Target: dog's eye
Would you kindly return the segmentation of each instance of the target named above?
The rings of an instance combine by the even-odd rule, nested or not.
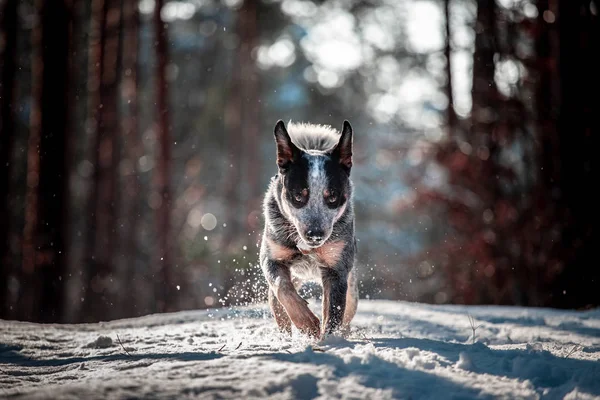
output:
[[[331,191],[327,190],[325,192],[326,200],[329,204],[333,204],[336,203],[338,198],[336,193],[332,190]]]
[[[300,192],[295,193],[294,196],[293,195],[295,201],[301,203],[305,202],[308,195],[308,189],[305,188]]]

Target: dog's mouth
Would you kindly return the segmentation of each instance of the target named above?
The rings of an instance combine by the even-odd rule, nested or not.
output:
[[[311,252],[314,250],[319,248],[324,245],[327,239],[325,238],[319,241],[308,241],[301,237],[297,244],[297,248],[302,252],[306,254]]]
[[[297,244],[297,247],[300,252],[304,254],[308,254],[312,252],[320,246],[313,246],[309,245],[301,239]]]

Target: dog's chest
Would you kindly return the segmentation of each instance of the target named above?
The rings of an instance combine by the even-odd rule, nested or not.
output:
[[[299,278],[303,280],[320,280],[321,275],[320,268],[327,267],[316,254],[308,254],[304,255],[293,263],[290,267],[291,272],[293,276]]]
[[[301,251],[304,254],[291,265],[291,271],[294,276],[306,280],[311,280],[320,279],[320,268],[336,268],[339,263],[343,261],[343,252],[346,246],[345,242],[341,240],[329,242],[318,248],[313,250],[298,247]]]

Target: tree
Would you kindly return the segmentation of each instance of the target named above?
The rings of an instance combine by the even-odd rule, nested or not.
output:
[[[159,278],[155,286],[156,290],[158,311],[171,310],[175,307],[173,273],[173,265],[170,229],[171,207],[171,193],[169,185],[170,173],[171,141],[169,118],[168,86],[166,72],[168,61],[167,40],[168,33],[161,16],[164,0],[157,0],[154,12],[154,24],[156,39],[155,49],[157,62],[156,77],[156,99],[158,119],[156,124],[158,151],[154,180],[154,193],[157,200],[156,217],[157,239],[157,264],[159,268]]]
[[[258,179],[260,165],[256,156],[259,152],[259,96],[260,90],[256,64],[252,54],[253,50],[258,44],[258,19],[259,7],[256,1],[245,1],[237,12],[236,25],[236,33],[239,43],[234,58],[232,76],[225,112],[225,129],[229,154],[224,196],[227,205],[228,223],[222,244],[224,251],[229,254],[236,254],[232,247],[236,238],[244,237],[239,233],[257,228],[258,218],[254,219],[255,211],[260,209]],[[228,292],[233,284],[233,266],[226,264],[223,273],[224,293]]]
[[[125,196],[123,196],[123,238],[121,251],[124,255],[124,266],[125,272],[122,277],[126,286],[134,285],[138,244],[136,240],[139,217],[139,201],[140,183],[137,165],[142,152],[138,129],[138,71],[139,21],[138,0],[125,0],[123,11],[124,30],[121,98],[126,111],[122,119],[123,145],[125,152],[125,161],[129,168],[125,180]],[[131,292],[123,290],[121,302],[123,311],[129,315],[136,314],[132,308],[135,302]]]
[[[32,32],[34,51],[32,62],[32,104],[27,173],[26,218],[24,232],[22,280],[26,289],[21,297],[19,318],[45,322],[57,322],[62,318],[64,309],[67,252],[66,231],[66,215],[68,208],[68,187],[67,150],[69,139],[67,132],[68,55],[69,45],[70,5],[64,0],[39,1],[35,2],[38,21]]]
[[[561,273],[554,283],[554,304],[563,307],[578,307],[600,304],[600,270],[595,266],[594,234],[596,230],[594,217],[598,203],[597,191],[589,190],[597,181],[597,159],[593,140],[600,135],[600,122],[597,113],[600,108],[600,74],[600,61],[598,57],[600,53],[600,20],[595,3],[588,0],[563,0],[558,3],[558,7],[540,11],[541,16],[552,22],[554,17],[559,27],[557,55],[560,84],[559,114],[555,120],[558,128],[557,149],[560,169],[546,195],[564,207],[565,213],[561,215],[562,229],[557,239],[565,251]]]
[[[90,35],[89,89],[90,103],[89,115],[93,116],[92,141],[94,145],[94,172],[90,200],[90,213],[88,245],[86,253],[89,257],[87,265],[87,281],[85,285],[84,308],[85,318],[92,319],[105,318],[110,312],[109,304],[113,302],[110,283],[113,274],[114,259],[117,242],[116,219],[117,197],[117,168],[119,160],[118,142],[119,130],[117,99],[118,97],[121,38],[120,32],[122,23],[121,14],[122,5],[120,0],[95,0],[92,4],[92,31]]]
[[[252,53],[258,45],[258,36],[259,32],[258,23],[258,1],[246,1],[240,11],[240,34],[239,62],[241,66],[241,92],[243,105],[242,114],[242,128],[240,133],[245,141],[244,150],[244,166],[243,170],[246,174],[245,182],[247,182],[246,198],[245,227],[248,231],[253,230],[260,231],[257,226],[259,219],[255,212],[260,211],[260,202],[259,197],[262,193],[262,188],[258,188],[260,165],[259,158],[254,156],[260,152],[260,141],[259,133],[260,127],[259,118],[260,104],[259,95],[260,91],[259,80],[256,63]]]
[[[445,204],[448,220],[455,234],[450,244],[435,253],[442,257],[447,256],[446,260],[433,260],[436,264],[444,266],[450,288],[453,293],[452,301],[462,303],[507,303],[506,285],[497,281],[493,285],[490,280],[499,278],[505,263],[501,248],[504,231],[500,224],[491,224],[497,206],[506,200],[506,194],[501,191],[502,182],[499,178],[503,173],[500,158],[500,145],[497,130],[499,115],[500,101],[495,82],[495,56],[498,50],[496,18],[497,8],[494,0],[478,0],[475,22],[475,39],[473,59],[472,90],[472,108],[468,128],[458,131],[457,120],[450,103],[448,112],[449,138],[437,149],[436,160],[449,171],[449,184],[456,193],[451,195],[422,188],[420,198],[426,204],[433,202]],[[448,2],[446,5],[447,42],[445,51],[447,58],[449,53],[448,16]],[[469,201],[469,196],[473,196],[476,200]],[[446,91],[452,90],[450,85]]]
[[[421,197],[444,204],[455,238],[440,254],[439,264],[445,265],[453,295],[452,302],[511,304],[542,306],[578,307],[600,302],[596,288],[600,277],[597,271],[588,268],[591,251],[593,201],[579,181],[591,182],[594,169],[591,138],[598,129],[597,119],[592,118],[590,110],[598,109],[598,61],[590,55],[598,51],[598,44],[590,38],[598,33],[598,20],[591,10],[589,1],[551,3],[539,1],[536,21],[519,14],[519,7],[499,8],[494,0],[478,0],[473,63],[472,109],[469,129],[443,143],[437,150],[437,161],[447,169],[453,194],[424,190]],[[498,65],[523,66],[518,80],[501,93],[498,88]],[[507,158],[515,153],[514,148],[520,148],[519,161],[508,164]],[[532,38],[530,51],[523,51],[524,46],[528,37]]]
[[[14,135],[15,119],[13,107],[15,89],[17,33],[17,0],[4,0],[0,22],[0,42],[3,46],[0,50],[0,160],[0,207],[0,319],[6,316],[8,272],[12,264],[10,259],[9,244],[10,217],[9,202],[10,189],[9,185],[11,172],[11,159],[14,143]]]
[[[451,61],[452,53],[452,38],[451,31],[450,8],[451,0],[444,0],[444,9],[445,31],[446,36],[445,41],[444,53],[446,60],[446,84],[445,91],[448,99],[448,103],[446,119],[446,123],[448,128],[449,136],[453,136],[457,126],[457,117],[454,108],[452,78],[452,65]]]

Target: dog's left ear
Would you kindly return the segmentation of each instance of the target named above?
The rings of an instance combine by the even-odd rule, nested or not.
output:
[[[282,120],[279,119],[274,129],[274,134],[277,147],[277,162],[280,172],[285,172],[290,165],[292,163],[298,159],[300,151],[293,143],[288,133]]]
[[[339,160],[340,165],[349,172],[352,166],[352,142],[353,130],[349,122],[346,119],[343,124],[342,132],[338,143],[332,153],[333,157]]]

